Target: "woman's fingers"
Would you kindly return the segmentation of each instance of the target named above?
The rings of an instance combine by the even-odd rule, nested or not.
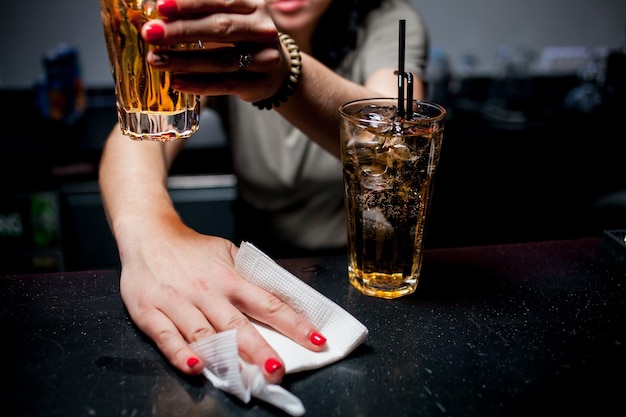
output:
[[[189,347],[187,342],[170,318],[157,309],[152,309],[148,311],[136,316],[130,311],[131,316],[139,328],[155,343],[158,348],[171,364],[181,371],[188,374],[200,374],[205,364],[199,356]]]
[[[254,12],[259,6],[259,2],[264,2],[264,0],[241,0],[235,1],[195,0],[159,0],[157,3],[159,14],[168,18],[179,18],[187,16],[211,13],[218,13],[223,12],[248,14]]]
[[[210,318],[212,325],[219,331],[224,331],[233,329],[237,329],[237,339],[240,357],[248,363],[255,364],[262,370],[266,379],[272,383],[276,383],[280,381],[284,375],[284,365],[281,359],[275,351],[260,334],[245,315],[227,299],[222,299],[212,298],[206,302],[202,308],[205,315]]]
[[[260,334],[250,321],[248,316],[267,324],[303,346],[313,351],[323,351],[326,339],[316,328],[286,303],[275,296],[242,279],[232,286],[224,295],[224,288],[213,294],[203,294],[192,304],[169,294],[167,302],[140,315],[136,322],[156,344],[173,365],[184,372],[195,374],[199,373],[204,365],[201,360],[197,363],[193,362],[194,358],[201,359],[188,347],[189,343],[198,341],[215,333],[237,328],[239,355],[248,363],[256,364],[262,371],[266,379],[273,383],[279,382],[285,374],[284,364],[276,352]]]
[[[172,87],[179,91],[206,96],[229,95],[236,95],[244,101],[253,102],[272,96],[284,81],[288,68],[277,70],[275,62],[279,54],[279,51],[263,51],[259,53],[250,54],[253,60],[242,71],[240,63],[242,56],[231,53],[225,55],[211,56],[186,55],[166,52],[164,55],[149,53],[147,62],[160,70],[172,72]]]
[[[168,11],[164,19],[153,19],[144,24],[142,31],[142,35],[146,41],[155,44],[168,45],[200,41],[204,42],[235,43],[248,42],[270,44],[276,36],[276,28],[263,0],[257,0],[248,2],[241,1],[225,2],[219,2],[219,7],[214,4],[205,5],[212,2],[193,2],[184,4],[180,1],[176,2],[178,7],[176,12]]]
[[[191,73],[206,74],[235,73],[243,71],[250,73],[261,73],[274,70],[281,60],[280,51],[275,48],[268,48],[260,49],[255,45],[241,44],[236,46],[226,46],[204,50],[172,50],[156,48],[146,55],[147,62],[154,67],[162,70],[177,73]]]
[[[316,327],[295,310],[288,304],[276,296],[258,288],[258,287],[246,282],[247,285],[240,289],[241,296],[236,299],[232,300],[234,305],[240,310],[250,317],[260,322],[265,323],[304,347],[313,351],[319,351],[323,350],[326,339]]]

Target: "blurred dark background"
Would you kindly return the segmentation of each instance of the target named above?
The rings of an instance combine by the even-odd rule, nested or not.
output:
[[[625,114],[626,4],[616,0],[590,1],[512,1],[508,8],[493,0],[474,1],[470,14],[466,2],[434,3],[415,0],[431,30],[433,48],[429,70],[429,99],[442,103],[449,110],[441,162],[437,173],[427,233],[427,247],[447,247],[600,236],[605,229],[626,229],[626,185],[624,139],[621,117]],[[118,267],[117,251],[103,212],[97,184],[97,169],[103,142],[116,120],[113,92],[96,2],[63,0],[45,15],[52,32],[49,38],[24,34],[28,29],[18,19],[28,8],[11,3],[0,30],[0,100],[3,104],[0,139],[0,274]],[[189,224],[204,232],[232,238],[232,215],[230,207],[236,192],[223,129],[216,114],[204,110],[200,130],[178,160],[170,178],[170,189],[178,210]],[[49,92],[82,93],[74,119],[55,120]],[[49,52],[61,42],[76,54],[77,73],[69,71],[58,50]],[[80,80],[68,92],[48,81],[57,76],[63,81]],[[72,9],[71,24],[50,17]],[[527,22],[527,34],[514,29],[521,20],[542,16]],[[587,20],[587,28],[580,27],[580,19],[593,13],[600,18]],[[34,39],[28,48],[15,49],[23,40]],[[64,70],[50,73],[50,66],[61,65]]]

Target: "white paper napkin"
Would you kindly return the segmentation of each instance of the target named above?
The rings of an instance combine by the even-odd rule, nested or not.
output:
[[[282,299],[303,315],[309,321],[316,326],[327,339],[325,350],[318,352],[308,350],[271,328],[260,323],[253,323],[262,335],[276,351],[284,362],[286,374],[320,368],[344,358],[366,339],[368,334],[367,328],[348,312],[283,268],[253,245],[247,242],[242,242],[235,263],[235,268],[246,279]],[[305,410],[300,400],[279,385],[268,384],[257,366],[246,363],[239,358],[235,330],[220,333],[189,345],[202,357],[206,365],[204,374],[214,386],[236,396],[247,403],[253,396],[268,402],[295,416],[303,415]]]

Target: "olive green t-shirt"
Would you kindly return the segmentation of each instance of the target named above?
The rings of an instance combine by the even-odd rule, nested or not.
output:
[[[275,237],[307,249],[321,249],[339,247],[346,244],[346,231],[343,192],[342,167],[340,160],[324,150],[291,125],[276,112],[257,109],[249,103],[233,98],[230,102],[230,130],[235,172],[238,179],[240,198],[257,209],[270,212],[270,227]],[[337,73],[357,83],[364,84],[366,78],[380,68],[389,67],[398,68],[398,31],[400,19],[406,19],[405,70],[423,78],[426,64],[428,40],[425,27],[419,15],[410,3],[402,0],[387,0],[377,9],[370,13],[358,38],[356,49],[344,59]]]

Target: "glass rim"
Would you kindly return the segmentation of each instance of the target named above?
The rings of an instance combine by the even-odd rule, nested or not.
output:
[[[338,110],[341,116],[347,118],[354,120],[360,120],[375,124],[380,123],[386,123],[389,121],[372,121],[372,120],[355,117],[355,113],[347,113],[345,109],[356,104],[363,104],[387,101],[391,102],[394,107],[397,107],[398,99],[397,97],[374,97],[372,98],[368,98],[356,99],[346,102],[339,106]],[[429,116],[431,115],[423,115],[423,117],[415,119],[402,120],[403,123],[414,123],[435,122],[445,119],[447,112],[446,108],[440,104],[427,100],[413,99],[412,101],[414,109],[416,105],[423,105],[438,110],[440,114]]]

